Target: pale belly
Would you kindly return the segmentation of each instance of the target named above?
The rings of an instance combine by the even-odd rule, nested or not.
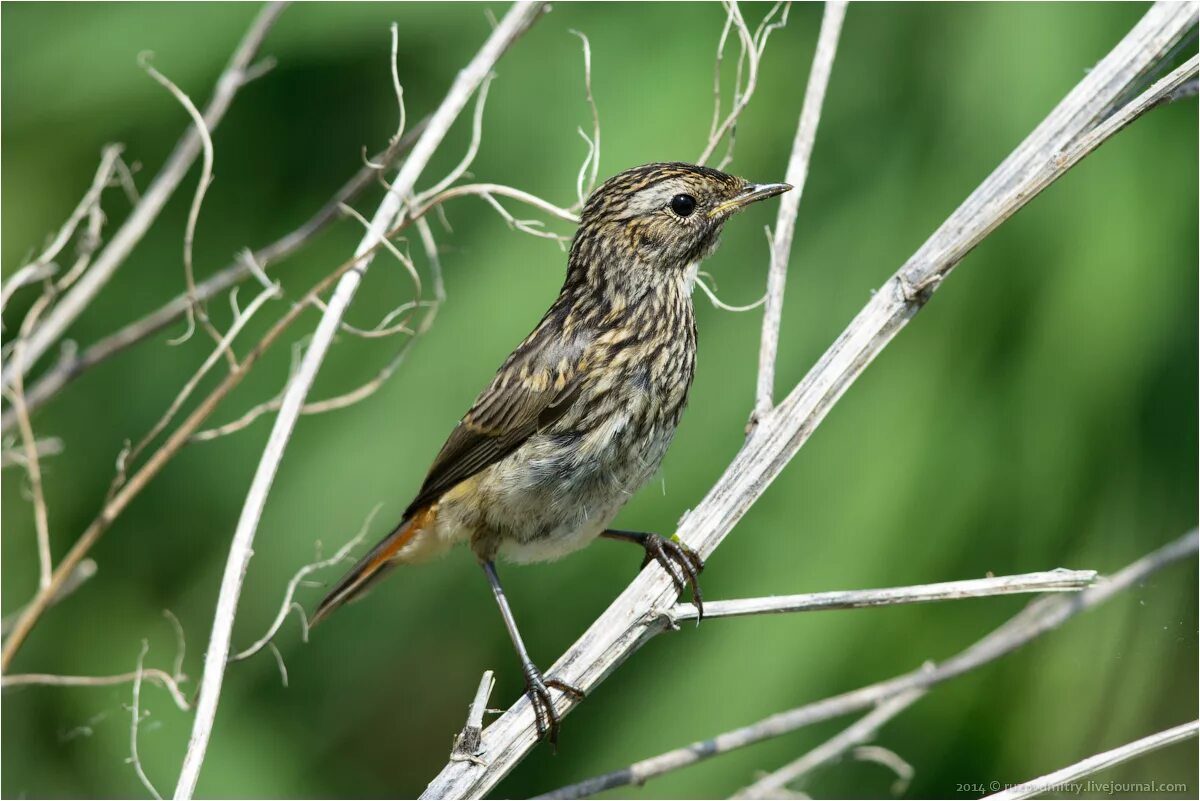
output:
[[[518,450],[447,493],[439,504],[434,531],[418,546],[432,556],[459,542],[469,542],[477,555],[487,560],[498,556],[512,562],[525,563],[557,559],[590,543],[606,529],[619,510],[657,471],[674,434],[674,426],[655,426],[648,435],[635,437],[629,429],[629,414],[617,413],[600,427],[588,433],[536,434]]]

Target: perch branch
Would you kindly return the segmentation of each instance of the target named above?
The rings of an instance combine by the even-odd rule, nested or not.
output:
[[[253,540],[273,480],[307,394],[349,304],[357,290],[375,248],[402,213],[422,171],[470,97],[490,73],[502,54],[545,10],[541,3],[523,1],[514,5],[469,64],[460,73],[389,188],[355,254],[364,257],[355,269],[341,276],[296,374],[288,383],[279,412],[249,490],[234,535],[222,581],[198,697],[196,717],[175,792],[175,799],[187,799],[193,796],[216,714],[243,578],[251,557]]]
[[[1000,577],[871,590],[839,591],[721,601],[707,601],[704,606],[704,619],[765,614],[852,609],[1028,593],[1079,591],[1093,584],[1098,576],[1097,571],[1056,569],[1047,571]],[[698,617],[695,605],[677,604],[665,612],[671,625]]]
[[[1020,612],[971,646],[939,664],[931,663],[896,677],[770,716],[754,723],[635,763],[629,767],[564,787],[539,797],[547,799],[570,799],[586,797],[616,787],[637,784],[710,758],[821,722],[857,712],[914,690],[924,690],[992,662],[1061,625],[1069,619],[1106,601],[1115,595],[1138,584],[1162,568],[1195,555],[1200,544],[1198,532],[1194,530],[1132,563],[1110,577],[1079,593],[1036,598]]]
[[[30,336],[27,350],[20,360],[14,359],[5,365],[1,380],[4,387],[10,386],[16,371],[24,375],[67,330],[104,286],[148,230],[185,175],[201,149],[201,135],[190,126],[136,206],[88,271],[62,299]],[[215,129],[228,109],[239,89],[245,84],[250,64],[265,37],[287,4],[272,1],[255,18],[217,82],[215,91],[204,114],[204,120],[209,130]]]
[[[766,414],[773,405],[774,381],[788,263],[799,206],[803,193],[822,108],[846,11],[846,0],[829,0],[825,5],[821,26],[803,103],[784,180],[794,188],[779,199],[779,208],[773,236],[770,243],[770,262],[760,348],[755,409],[755,418]]]
[[[1035,196],[1037,189],[1065,173],[1083,154],[1064,160],[1060,155],[1104,119],[1116,100],[1183,37],[1195,23],[1191,7],[1162,2],[1155,4],[1121,42],[1098,63],[1034,131],[940,227],[919,251],[880,289],[787,398],[761,420],[721,478],[696,509],[684,517],[677,534],[682,541],[706,559],[805,442],[848,387],[918,311],[959,261],[996,227]],[[550,669],[548,673],[588,693],[644,643],[664,628],[660,612],[678,597],[667,574],[658,568],[645,569]],[[536,743],[534,713],[524,695],[483,733],[487,767],[461,762],[448,763],[425,791],[424,798],[477,797],[486,793],[523,758]],[[578,701],[560,694],[555,699],[559,716],[567,714]],[[1124,107],[1114,116],[1132,118],[1141,112]],[[1162,91],[1163,81],[1149,91]]]
[[[1088,758],[1065,768],[986,797],[1000,801],[1011,801],[1015,799],[1024,799],[1055,792],[1079,779],[1126,762],[1165,747],[1197,737],[1200,732],[1200,720],[1182,724]]]

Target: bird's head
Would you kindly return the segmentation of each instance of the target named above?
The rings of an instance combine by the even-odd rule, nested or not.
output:
[[[583,271],[595,278],[624,274],[643,279],[659,276],[684,275],[715,250],[725,222],[734,214],[753,202],[783,193],[793,188],[785,183],[755,184],[715,169],[682,163],[652,163],[627,170],[605,181],[586,201],[571,252],[572,271]]]

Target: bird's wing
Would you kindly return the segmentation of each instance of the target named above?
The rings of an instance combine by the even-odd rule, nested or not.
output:
[[[582,360],[586,342],[582,336],[566,342],[542,325],[506,360],[493,380],[452,432],[433,463],[419,493],[406,512],[406,517],[439,498],[454,486],[512,453],[533,434],[550,426],[567,412],[577,398],[582,380]]]

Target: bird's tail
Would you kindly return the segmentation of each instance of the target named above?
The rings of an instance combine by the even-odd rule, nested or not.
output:
[[[423,530],[431,525],[436,514],[436,505],[431,504],[410,515],[356,564],[320,602],[309,623],[310,627],[314,626],[342,605],[358,597],[392,568],[401,563],[400,552]]]

